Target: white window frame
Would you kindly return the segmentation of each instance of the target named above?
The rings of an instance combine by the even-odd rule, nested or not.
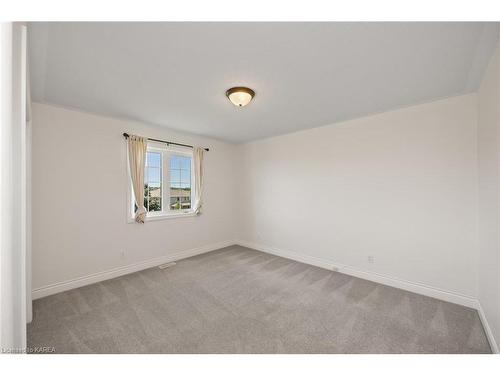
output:
[[[147,152],[157,152],[161,153],[162,166],[161,170],[162,188],[162,211],[152,212],[147,212],[145,221],[150,221],[197,216],[193,208],[182,210],[170,210],[170,166],[169,159],[171,155],[187,156],[191,157],[191,206],[193,203],[195,185],[194,178],[193,150],[189,148],[170,146],[159,142],[149,141],[147,147]],[[128,182],[127,211],[127,223],[135,223],[134,214],[135,202],[133,192],[132,183],[129,172],[127,174]],[[128,171],[128,163],[127,161],[127,171]],[[127,155],[128,158],[128,150]]]

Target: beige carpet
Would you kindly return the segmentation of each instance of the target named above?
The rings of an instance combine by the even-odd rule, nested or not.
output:
[[[180,261],[174,267],[163,270],[154,268],[44,298],[34,301],[34,320],[28,327],[28,347],[53,347],[56,353],[490,353],[490,349],[476,310],[437,300],[238,246],[233,246]]]

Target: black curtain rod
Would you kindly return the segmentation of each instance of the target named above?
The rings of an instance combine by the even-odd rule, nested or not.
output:
[[[195,148],[191,145],[184,144],[173,142],[167,141],[150,138],[146,138],[150,141],[158,142],[167,144],[168,145],[175,145],[184,147]],[[129,136],[129,134],[127,133],[123,133],[124,138],[128,138]],[[209,151],[209,148],[203,148],[207,151]]]

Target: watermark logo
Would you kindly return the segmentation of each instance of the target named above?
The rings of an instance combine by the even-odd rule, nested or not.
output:
[[[2,354],[40,354],[55,353],[55,347],[45,346],[40,347],[36,346],[35,347],[19,348],[2,348],[1,350]]]

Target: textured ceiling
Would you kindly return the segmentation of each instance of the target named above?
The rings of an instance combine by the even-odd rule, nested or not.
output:
[[[497,23],[486,23],[30,23],[29,30],[31,81],[33,100],[61,105],[105,115],[136,120],[234,142],[242,142],[324,125],[370,114],[475,91],[478,86],[498,36]],[[245,108],[234,107],[224,95],[228,87],[245,85],[257,91],[255,99]]]

